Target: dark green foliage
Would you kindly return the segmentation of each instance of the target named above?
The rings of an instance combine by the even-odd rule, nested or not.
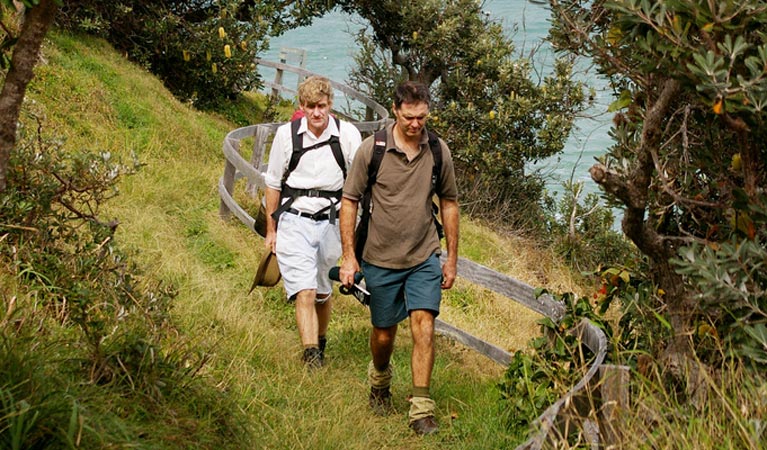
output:
[[[100,448],[134,442],[144,430],[130,430],[127,425],[143,420],[143,426],[153,427],[172,410],[177,417],[194,424],[202,434],[230,444],[208,443],[213,448],[241,448],[248,432],[236,417],[232,399],[197,376],[209,358],[206,352],[181,335],[171,321],[170,311],[175,289],[144,276],[115,243],[117,222],[103,222],[99,216],[103,203],[117,195],[117,181],[137,166],[125,166],[106,153],[69,152],[60,141],[47,139],[43,134],[23,127],[18,147],[11,155],[8,188],[0,198],[0,262],[5,276],[16,276],[18,295],[10,296],[3,290],[0,323],[0,442],[4,448]],[[191,429],[182,433],[188,441],[179,449],[198,444]]]
[[[538,80],[530,60],[514,57],[514,46],[500,25],[482,12],[480,3],[470,0],[446,0],[431,2],[359,1],[339,1],[344,10],[360,14],[371,25],[356,36],[362,50],[355,57],[357,67],[352,70],[350,84],[385,105],[391,105],[393,86],[406,79],[423,81],[432,88],[433,100],[428,127],[438,132],[449,143],[456,166],[463,209],[473,216],[488,219],[496,223],[524,227],[540,226],[544,221],[539,202],[543,194],[543,181],[536,173],[526,173],[526,164],[544,159],[561,152],[576,115],[586,102],[582,84],[570,80],[571,62],[564,60],[556,61],[552,71]]]
[[[252,1],[230,0],[218,2],[200,1],[109,1],[87,0],[66,3],[58,20],[66,28],[105,37],[115,48],[126,53],[129,58],[145,67],[162,80],[173,94],[200,107],[211,108],[223,105],[241,93],[259,87],[260,79],[255,64],[256,57],[268,47],[268,36],[279,34],[290,28],[308,23],[314,17],[326,11],[327,5],[322,2],[304,2]]]
[[[586,347],[581,345],[573,331],[583,318],[588,319],[604,331],[609,340],[613,334],[610,325],[595,312],[587,299],[577,298],[573,293],[555,297],[565,305],[566,312],[558,324],[549,318],[540,319],[542,336],[531,339],[529,352],[520,351],[515,353],[499,387],[504,405],[508,408],[507,413],[509,429],[516,434],[525,435],[535,419],[552,404],[561,397],[584,376],[594,356]],[[537,295],[548,293],[544,290],[538,290]]]
[[[592,272],[604,267],[610,267],[622,265],[636,267],[641,255],[633,244],[621,233],[613,229],[614,219],[612,211],[599,203],[599,197],[593,193],[588,194],[582,202],[583,183],[568,182],[563,185],[565,189],[555,208],[552,201],[552,207],[547,211],[549,219],[548,232],[542,237],[545,241],[552,244],[556,253],[564,257],[570,266],[581,272]]]
[[[677,270],[695,288],[696,296],[705,315],[697,327],[695,337],[699,351],[708,360],[718,360],[723,356],[719,350],[722,345],[755,369],[763,372],[767,365],[767,266],[767,231],[767,211],[762,204],[745,204],[739,209],[742,221],[749,220],[743,227],[746,232],[739,232],[729,240],[718,244],[702,245],[695,243],[680,250],[680,257],[672,261]],[[747,236],[752,229],[755,233],[751,240]]]
[[[647,258],[649,270],[637,277],[649,280],[645,286],[637,286],[636,296],[624,298],[635,305],[646,299],[652,302],[648,310],[665,319],[673,332],[667,348],[652,347],[652,357],[695,358],[719,368],[725,360],[721,351],[731,349],[762,365],[763,330],[764,314],[762,279],[765,247],[763,210],[765,202],[765,108],[767,104],[767,41],[763,31],[767,16],[764,1],[702,2],[691,0],[655,1],[601,1],[553,0],[551,39],[557,49],[590,57],[600,72],[608,77],[616,97],[609,110],[614,113],[612,134],[615,143],[591,170],[611,203],[624,209],[623,230]],[[634,325],[652,333],[638,315],[633,317]]]

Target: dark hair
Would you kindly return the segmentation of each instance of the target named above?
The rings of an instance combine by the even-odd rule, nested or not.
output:
[[[415,81],[405,81],[396,87],[394,94],[394,104],[395,108],[399,109],[403,103],[415,103],[424,102],[430,106],[430,93],[428,87],[423,83]]]

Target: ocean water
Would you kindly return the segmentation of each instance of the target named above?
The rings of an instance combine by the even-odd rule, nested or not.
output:
[[[611,143],[608,133],[611,121],[606,112],[610,99],[610,94],[605,87],[605,81],[593,74],[581,72],[576,75],[597,89],[595,106],[576,120],[576,129],[570,137],[562,154],[534,164],[529,168],[542,171],[547,181],[547,189],[560,196],[563,182],[570,179],[584,182],[584,193],[599,193],[598,187],[590,178],[588,170],[597,156],[604,154]],[[339,82],[347,82],[347,74],[354,64],[353,55],[358,49],[352,35],[365,26],[360,18],[339,12],[334,12],[314,21],[311,26],[295,29],[271,40],[270,49],[260,57],[278,62],[281,48],[305,49],[305,68]],[[550,13],[545,6],[525,0],[485,0],[484,10],[493,19],[500,21],[515,44],[518,55],[528,57],[535,50],[532,62],[543,73],[551,66],[554,56],[550,47],[543,40],[549,29]],[[275,74],[264,68],[261,72],[265,79],[271,79]],[[283,81],[288,85],[298,82],[287,74]],[[288,64],[297,64],[297,60],[288,52]],[[588,67],[585,61],[582,67]]]

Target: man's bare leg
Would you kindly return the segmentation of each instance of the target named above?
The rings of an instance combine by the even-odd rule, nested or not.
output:
[[[411,312],[410,319],[413,344],[413,349],[411,357],[411,366],[413,385],[415,387],[429,387],[433,368],[434,358],[434,316],[430,311],[424,310],[415,310]]]
[[[315,307],[316,290],[312,289],[301,290],[297,295],[295,310],[296,320],[300,338],[304,348],[318,346],[319,325],[318,316]]]

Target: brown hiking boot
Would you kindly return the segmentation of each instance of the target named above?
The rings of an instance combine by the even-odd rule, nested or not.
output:
[[[374,413],[379,416],[385,416],[395,411],[394,410],[391,397],[391,393],[389,387],[383,388],[379,388],[371,387],[369,399],[369,404]]]
[[[412,428],[417,435],[429,435],[435,433],[439,430],[439,427],[434,417],[435,416],[428,416],[414,421],[410,424],[410,428]]]
[[[307,368],[314,369],[318,369],[322,367],[322,356],[319,349],[315,347],[305,348],[302,359],[305,364]]]

